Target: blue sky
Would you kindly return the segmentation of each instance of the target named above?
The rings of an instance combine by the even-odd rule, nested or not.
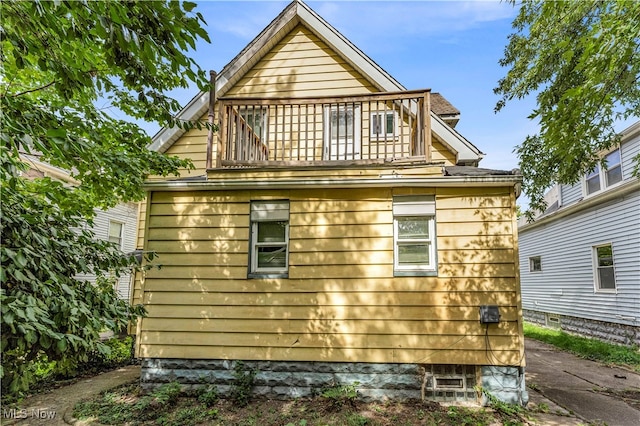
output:
[[[499,97],[492,93],[497,82],[507,71],[497,63],[502,56],[516,11],[512,5],[498,1],[332,1],[306,1],[308,5],[408,89],[429,88],[444,95],[462,114],[456,129],[486,154],[479,166],[507,170],[518,167],[513,148],[528,135],[536,132],[536,124],[527,119],[535,104],[534,98],[513,102],[497,115],[492,111]],[[200,43],[193,55],[202,69],[219,71],[288,5],[289,1],[196,1],[198,5],[195,10],[204,16],[212,43]],[[184,105],[199,92],[194,86],[189,90],[176,91],[171,94]],[[144,126],[151,135],[158,131],[157,127]]]

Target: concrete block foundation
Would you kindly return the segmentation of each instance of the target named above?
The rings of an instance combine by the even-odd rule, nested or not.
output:
[[[539,311],[524,309],[523,316],[525,320],[534,324],[560,329],[567,332],[597,339],[616,344],[627,345],[640,345],[640,326],[636,326],[595,320]]]
[[[287,399],[316,396],[329,387],[355,384],[361,399],[365,401],[383,401],[387,400],[402,401],[423,399],[432,401],[452,403],[486,403],[479,391],[478,385],[505,402],[526,403],[527,399],[523,376],[518,368],[453,365],[411,364],[386,363],[382,364],[362,363],[298,362],[274,361],[243,361],[243,371],[252,370],[256,372],[253,393],[257,396],[275,399]],[[141,385],[144,390],[149,391],[165,383],[178,382],[187,390],[194,390],[214,384],[221,395],[229,394],[234,382],[235,361],[221,360],[144,359],[142,363]]]

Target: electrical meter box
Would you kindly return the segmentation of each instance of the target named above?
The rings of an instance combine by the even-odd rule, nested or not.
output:
[[[481,305],[480,308],[480,323],[483,324],[500,323],[500,318],[499,307],[495,305]]]

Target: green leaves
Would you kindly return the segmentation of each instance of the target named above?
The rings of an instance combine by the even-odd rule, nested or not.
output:
[[[575,183],[598,162],[597,153],[608,148],[619,141],[612,125],[618,120],[640,115],[640,2],[626,0],[596,0],[576,2],[553,2],[538,0],[524,0],[520,6],[519,13],[512,24],[516,32],[510,36],[501,65],[509,68],[506,76],[498,82],[495,93],[501,96],[495,108],[498,112],[511,100],[536,94],[538,107],[529,117],[539,122],[541,132],[528,138],[516,148],[524,178],[523,189],[529,195],[531,211],[544,211],[543,194],[554,183]]]
[[[28,365],[37,359],[56,360],[70,368],[96,351],[107,350],[97,342],[100,330],[119,330],[145,311],[118,299],[111,279],[130,271],[135,262],[104,241],[97,241],[89,229],[95,210],[145,197],[142,184],[149,175],[167,176],[192,167],[191,162],[149,151],[150,137],[137,125],[119,117],[111,110],[114,106],[130,116],[166,125],[199,126],[203,124],[179,122],[175,117],[181,106],[164,93],[195,83],[202,88],[208,84],[206,76],[187,52],[200,40],[208,41],[201,15],[193,13],[196,4],[162,1],[122,1],[110,0],[89,2],[13,1],[0,1],[0,56],[2,60],[0,94],[0,175],[2,207],[0,262],[0,292],[2,364],[2,390],[14,392],[27,387],[32,379]],[[27,168],[19,154],[36,155],[40,160],[70,172],[72,186],[47,178],[24,179]],[[77,277],[89,273],[98,276],[95,286]]]

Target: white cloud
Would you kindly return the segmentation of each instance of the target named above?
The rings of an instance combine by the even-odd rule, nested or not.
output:
[[[462,1],[458,2],[432,1],[383,1],[329,2],[323,3],[309,2],[310,6],[336,27],[355,34],[365,33],[387,33],[392,37],[405,37],[412,34],[429,35],[443,35],[471,29],[480,24],[499,20],[512,19],[517,12],[512,5],[497,1]]]

